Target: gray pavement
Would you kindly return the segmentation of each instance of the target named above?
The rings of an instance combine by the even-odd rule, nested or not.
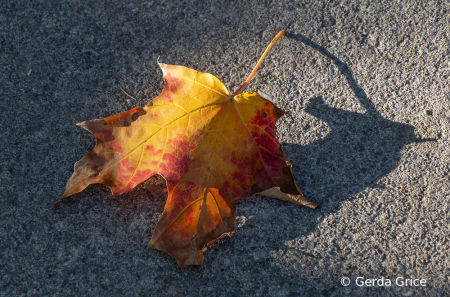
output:
[[[0,296],[391,296],[442,296],[449,292],[450,280],[449,200],[450,128],[450,5],[448,1],[100,1],[19,1],[0,1],[0,141],[3,145],[0,155]],[[256,195],[242,199],[237,208],[238,223],[235,235],[221,240],[206,252],[204,266],[179,268],[168,254],[145,248],[165,204],[163,180],[155,178],[121,196],[112,196],[107,186],[94,185],[62,202],[57,214],[52,209],[73,171],[73,164],[94,147],[94,136],[74,124],[103,117],[146,104],[163,89],[163,79],[156,61],[185,66],[217,76],[234,92],[244,81],[265,48],[278,31],[284,29],[289,32],[272,49],[247,91],[260,91],[271,96],[275,104],[292,114],[292,119],[284,116],[277,125],[277,135],[292,163],[297,184],[311,200],[321,205],[321,210],[313,210]],[[418,281],[402,285],[404,279],[425,280],[426,286]],[[348,277],[349,286],[341,285],[343,277]],[[121,88],[136,99],[125,96]]]

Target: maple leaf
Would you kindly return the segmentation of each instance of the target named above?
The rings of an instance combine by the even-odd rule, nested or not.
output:
[[[258,94],[249,92],[240,94],[251,79],[272,45],[286,31],[281,31],[270,44],[250,76],[235,94],[231,96],[223,83],[213,75],[180,66],[160,64],[165,82],[164,90],[147,105],[101,119],[82,122],[78,125],[91,132],[96,138],[96,147],[75,164],[74,173],[68,181],[64,193],[54,206],[55,212],[62,199],[81,191],[92,183],[102,183],[110,187],[113,195],[123,194],[150,177],[159,174],[165,178],[168,190],[168,196],[164,211],[156,226],[148,247],[167,252],[176,259],[179,265],[202,265],[203,253],[207,246],[221,238],[234,232],[236,223],[236,201],[248,195],[257,193],[314,208],[318,206],[306,199],[296,185],[291,170],[291,165],[275,136],[275,123],[285,113],[271,102]]]

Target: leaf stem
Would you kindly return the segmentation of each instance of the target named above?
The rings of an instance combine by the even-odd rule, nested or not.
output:
[[[232,97],[233,98],[238,95],[242,92],[253,77],[265,57],[272,46],[276,41],[278,39],[286,34],[286,30],[283,30],[278,33],[270,43],[263,54],[258,62],[249,76],[240,88],[236,91]]]

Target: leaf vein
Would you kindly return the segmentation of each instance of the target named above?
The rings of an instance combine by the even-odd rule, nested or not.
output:
[[[229,97],[229,94],[225,94],[218,92],[217,91],[210,88],[194,80],[190,79],[186,77],[183,77],[183,79],[190,81],[193,83],[203,87],[215,93],[224,97]]]

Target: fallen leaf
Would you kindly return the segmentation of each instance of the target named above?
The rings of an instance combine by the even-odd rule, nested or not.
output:
[[[148,247],[167,252],[177,260],[179,265],[202,265],[206,246],[235,231],[236,220],[235,215],[237,201],[248,195],[257,193],[314,208],[318,206],[306,199],[296,185],[291,170],[291,165],[274,135],[275,123],[285,113],[271,102],[258,94],[249,92],[240,94],[252,77],[275,40],[286,33],[282,31],[272,41],[252,73],[240,89],[233,96],[216,76],[180,66],[160,64],[165,82],[164,90],[147,105],[101,119],[82,122],[78,125],[91,132],[96,138],[96,147],[75,164],[74,173],[68,181],[64,193],[54,207],[56,211],[62,199],[81,191],[92,183],[102,183],[110,187],[113,195],[123,194],[150,177],[159,174],[167,181],[168,196],[164,211],[156,226]]]

